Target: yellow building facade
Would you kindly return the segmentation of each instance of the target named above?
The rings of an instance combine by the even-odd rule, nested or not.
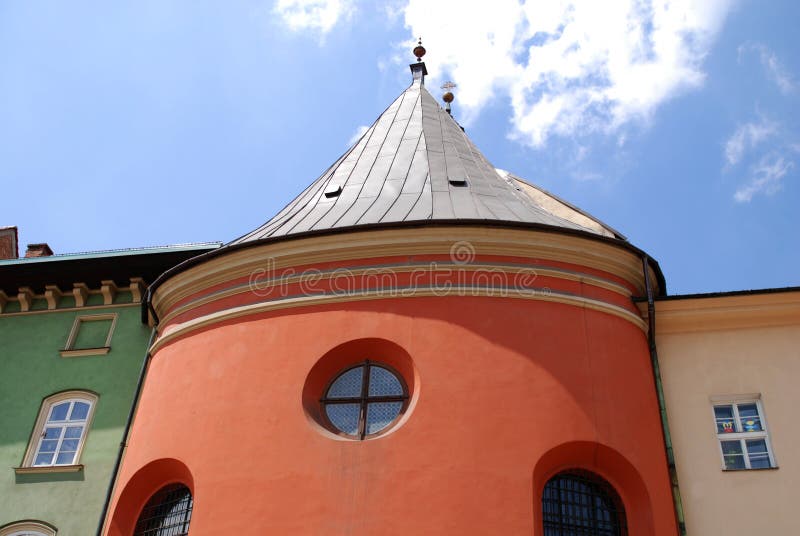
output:
[[[800,428],[797,424],[797,409],[800,405],[800,391],[796,383],[800,377],[800,288],[660,298],[655,302],[656,342],[687,531],[691,535],[779,535],[800,534],[800,517],[797,513],[796,483],[800,481]]]

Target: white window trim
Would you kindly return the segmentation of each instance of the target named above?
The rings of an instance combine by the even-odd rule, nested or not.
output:
[[[745,394],[747,395],[710,396],[712,420],[717,440],[717,445],[721,463],[722,471],[735,471],[773,469],[778,469],[769,435],[769,428],[763,407],[760,394]],[[717,428],[717,420],[714,407],[730,405],[733,409],[734,425],[739,426],[741,422],[739,415],[738,404],[756,404],[762,430],[754,432],[744,432],[718,433]],[[752,468],[745,440],[764,439],[770,464],[770,468]],[[732,469],[726,468],[722,445],[722,441],[739,441],[743,455],[745,469]]]
[[[79,462],[88,436],[98,398],[96,394],[87,391],[77,390],[72,390],[58,393],[46,398],[42,403],[21,467],[16,469],[16,473],[59,472],[79,471],[82,467]],[[56,404],[72,400],[77,400],[88,403],[90,407],[85,422],[83,432],[78,445],[73,463],[69,465],[33,465],[51,409]]]
[[[20,521],[0,528],[0,536],[15,536],[28,535],[32,534],[38,536],[56,536],[57,530],[46,524],[35,521]]]
[[[86,315],[76,316],[66,342],[64,349],[59,351],[62,357],[74,357],[94,355],[104,355],[108,353],[110,349],[111,340],[117,323],[117,313],[106,313],[108,314]],[[82,322],[102,321],[106,321],[111,319],[111,324],[103,347],[75,349],[74,345],[78,335]]]

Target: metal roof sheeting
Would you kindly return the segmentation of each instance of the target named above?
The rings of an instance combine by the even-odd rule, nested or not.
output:
[[[363,225],[432,220],[484,220],[535,223],[608,236],[606,229],[586,227],[550,212],[519,188],[513,177],[502,177],[475,146],[454,119],[441,108],[420,80],[415,80],[383,113],[358,142],[292,202],[261,227],[233,241],[231,245],[305,232]]]

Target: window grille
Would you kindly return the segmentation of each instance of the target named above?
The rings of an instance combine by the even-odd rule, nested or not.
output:
[[[172,484],[161,489],[152,496],[142,510],[136,525],[134,536],[187,536],[192,513],[193,499],[190,490],[182,484]]]
[[[321,401],[323,412],[331,426],[336,430],[347,436],[363,439],[367,436],[377,434],[392,424],[400,416],[408,398],[407,390],[400,376],[385,366],[367,360],[340,373],[331,383]]]
[[[544,529],[544,536],[627,536],[625,512],[619,496],[610,484],[597,475],[587,471],[571,470],[558,474],[548,481],[543,491],[542,506]]]

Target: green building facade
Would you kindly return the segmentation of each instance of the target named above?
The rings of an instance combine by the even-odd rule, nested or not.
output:
[[[149,280],[180,262],[215,248],[217,243],[183,246],[0,260],[0,482],[0,534],[27,533],[66,536],[87,536],[96,532],[134,396],[151,329],[142,322],[141,303]]]

